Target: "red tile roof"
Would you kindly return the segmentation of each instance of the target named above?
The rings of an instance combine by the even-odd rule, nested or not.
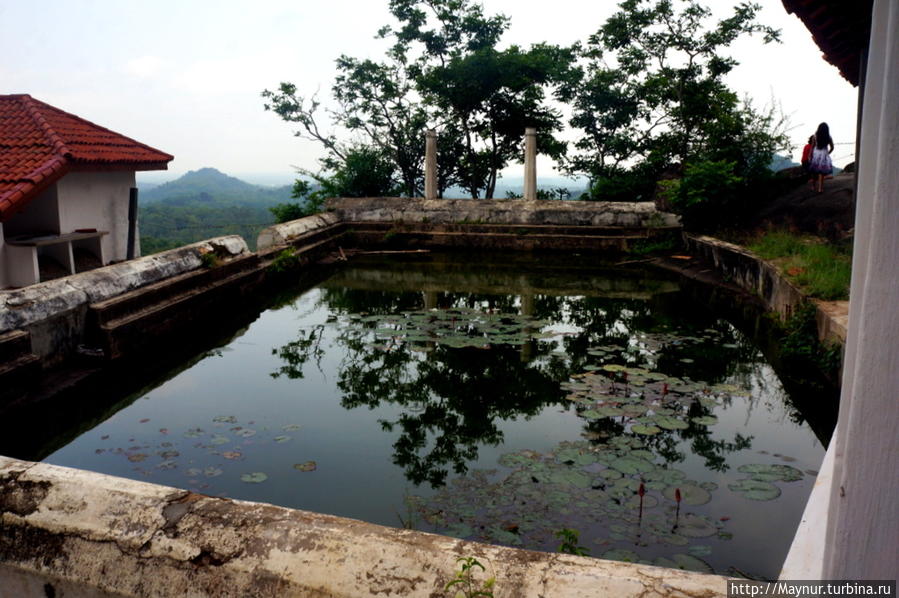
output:
[[[172,156],[37,100],[28,95],[0,95],[0,222],[7,220],[44,189],[71,170],[165,170]]]
[[[871,26],[873,0],[858,0],[851,2],[844,0],[781,0],[788,13],[795,13],[812,34],[814,40],[822,52],[824,59],[838,68],[843,77],[853,85],[858,87],[860,80],[861,57],[868,46]]]

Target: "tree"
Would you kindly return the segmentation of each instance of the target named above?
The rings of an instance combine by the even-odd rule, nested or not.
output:
[[[293,188],[292,197],[303,200],[303,203],[281,203],[269,208],[278,223],[285,222],[314,214],[320,212],[325,200],[330,197],[376,197],[394,195],[396,190],[393,177],[394,167],[378,148],[363,146],[356,146],[345,150],[342,163],[334,163],[335,170],[329,175],[324,173],[314,173],[304,170],[299,171],[317,183],[316,189],[312,187],[307,180],[297,179]]]
[[[734,161],[741,177],[745,166],[752,170],[765,152],[784,143],[783,131],[775,128],[775,118],[755,112],[749,104],[742,104],[723,79],[737,64],[736,60],[723,54],[726,48],[740,36],[761,34],[765,43],[778,40],[779,32],[756,22],[759,5],[740,3],[729,17],[710,25],[711,11],[694,0],[623,0],[618,9],[579,52],[583,61],[568,84],[560,87],[559,98],[572,104],[573,112],[570,124],[585,133],[566,165],[569,172],[587,174],[595,183],[606,180],[598,190],[645,192],[645,181],[654,186],[655,176],[668,167],[706,160],[720,160],[739,152],[743,143],[753,143],[761,149],[753,156],[741,156]]]
[[[546,91],[565,77],[573,55],[567,50],[542,44],[526,50],[516,46],[500,51],[496,47],[509,21],[504,15],[485,16],[482,6],[470,0],[391,0],[389,6],[399,25],[383,27],[377,36],[394,40],[384,62],[342,56],[337,59],[338,76],[331,91],[338,107],[324,111],[333,124],[362,139],[364,145],[376,148],[393,164],[395,180],[407,196],[420,196],[423,185],[424,132],[429,128],[439,129],[438,192],[459,183],[475,197],[493,197],[499,171],[520,154],[521,139],[525,126],[536,126],[542,133],[538,140],[538,149],[558,158],[566,147],[551,135],[562,127],[561,114],[546,103]],[[265,106],[285,120],[300,125],[295,134],[320,142],[329,154],[322,162],[326,170],[334,170],[347,161],[347,143],[320,125],[322,113],[320,100],[299,95],[295,85],[283,82],[276,91],[264,90]]]
[[[564,153],[565,145],[553,137],[551,133],[562,128],[561,114],[546,103],[546,90],[564,80],[568,73],[567,68],[573,59],[572,51],[540,43],[526,50],[516,46],[501,51],[496,48],[510,21],[503,15],[485,16],[482,6],[470,0],[390,0],[390,11],[400,24],[397,30],[386,26],[378,35],[395,38],[390,53],[397,60],[408,65],[424,101],[445,116],[442,129],[460,133],[457,175],[459,182],[473,197],[493,198],[499,171],[520,155],[524,127],[533,126],[542,132],[537,142],[539,150],[558,158]]]

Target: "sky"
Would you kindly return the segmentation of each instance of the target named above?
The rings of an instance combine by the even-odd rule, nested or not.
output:
[[[0,57],[0,94],[23,93],[174,155],[167,172],[139,174],[139,180],[164,181],[207,165],[258,184],[285,184],[294,178],[294,166],[315,170],[323,152],[317,143],[295,137],[291,126],[263,108],[262,89],[275,89],[282,80],[294,82],[300,94],[328,97],[335,72],[334,61],[340,54],[380,60],[388,43],[373,36],[380,27],[391,22],[387,0],[215,0],[46,0],[39,2],[0,0]],[[781,0],[761,0],[760,21],[781,30],[783,43],[764,46],[758,38],[743,39],[732,46],[732,55],[741,63],[729,76],[729,85],[761,108],[775,101],[789,120],[795,161],[805,141],[821,121],[828,122],[835,142],[834,163],[840,167],[853,160],[857,93],[822,56],[802,22],[785,12]],[[565,45],[588,38],[616,9],[617,1],[554,0],[550,3],[516,0],[483,0],[486,14],[503,13],[512,19],[502,44],[528,45],[542,41]],[[550,160],[538,161],[538,177],[555,174]],[[722,0],[705,0],[719,12],[733,4]],[[522,176],[517,164],[505,170],[506,177]]]

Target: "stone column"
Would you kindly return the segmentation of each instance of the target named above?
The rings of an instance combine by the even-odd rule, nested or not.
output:
[[[863,112],[857,173],[858,181],[850,309],[837,433],[828,451],[833,452],[834,472],[829,507],[823,569],[823,579],[895,579],[899,573],[899,509],[897,505],[899,486],[899,336],[899,170],[895,167],[899,160],[899,93],[899,4],[892,0],[875,0],[863,101]]]
[[[438,193],[436,152],[437,154],[437,133],[434,129],[426,131],[425,166],[425,185],[424,196],[426,200],[432,200],[437,199]]]
[[[525,155],[524,164],[525,168],[524,181],[524,189],[523,196],[525,200],[536,200],[536,129],[532,127],[525,128]]]

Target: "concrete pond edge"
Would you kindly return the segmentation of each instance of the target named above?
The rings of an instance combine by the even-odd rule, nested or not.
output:
[[[258,503],[211,497],[179,489],[70,468],[0,457],[0,578],[4,578],[0,595],[43,596],[67,589],[69,594],[99,596],[314,596],[343,597],[382,596],[432,597],[454,595],[444,589],[459,568],[458,558],[475,557],[487,570],[474,578],[481,582],[494,575],[496,598],[542,596],[672,596],[697,598],[726,595],[727,577],[556,553],[545,553],[477,543],[411,530],[389,528],[350,519]]]

